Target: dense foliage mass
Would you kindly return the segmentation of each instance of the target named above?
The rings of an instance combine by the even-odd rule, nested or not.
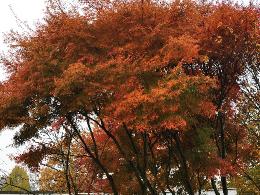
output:
[[[78,1],[78,7],[66,8],[57,1],[51,1],[46,12],[45,22],[29,35],[10,34],[7,40],[12,48],[11,53],[1,59],[12,76],[0,86],[0,129],[20,126],[20,131],[15,137],[15,143],[19,145],[28,142],[34,142],[27,152],[17,157],[17,161],[24,162],[34,170],[41,168],[41,188],[47,190],[66,191],[70,193],[89,192],[112,192],[116,194],[154,194],[170,192],[174,194],[193,194],[212,187],[219,195],[216,179],[219,175],[224,194],[227,194],[227,185],[242,187],[236,178],[245,179],[243,190],[259,191],[259,175],[255,174],[259,168],[259,8],[253,5],[245,7],[228,3],[215,3],[184,1],[165,2],[132,0],[104,1]]]

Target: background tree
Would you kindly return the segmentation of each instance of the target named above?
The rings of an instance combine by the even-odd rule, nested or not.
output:
[[[245,168],[245,167],[238,165],[239,169],[243,170],[240,174],[233,178],[231,183],[242,193],[244,192],[248,192],[257,194],[260,189],[260,173],[259,175],[260,164],[258,156],[259,156],[260,142],[259,144],[260,136],[260,122],[260,102],[259,95],[260,91],[259,78],[260,73],[259,64],[259,54],[253,59],[253,63],[246,65],[245,75],[240,78],[240,82],[242,93],[240,99],[236,102],[238,111],[237,114],[237,119],[243,126],[247,130],[248,134],[248,140],[251,146],[250,151],[248,154],[247,162],[249,166]],[[259,45],[256,49],[256,51],[259,51]]]
[[[27,173],[24,168],[17,166],[16,165],[10,174],[5,180],[5,182],[1,190],[4,191],[13,191],[26,192],[30,192],[30,188],[29,177]]]

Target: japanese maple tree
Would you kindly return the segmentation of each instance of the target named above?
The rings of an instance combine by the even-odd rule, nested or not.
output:
[[[192,194],[203,189],[210,180],[213,188],[218,194],[214,177],[220,173],[223,191],[227,195],[227,178],[240,172],[240,168],[248,165],[246,158],[251,146],[247,139],[248,132],[236,118],[236,101],[242,96],[238,79],[246,73],[246,65],[253,65],[257,67],[257,57],[259,50],[259,10],[253,5],[246,7],[225,3],[202,3],[190,1],[175,1],[170,3],[155,1],[80,1],[77,7],[64,9],[59,1],[52,1],[47,8],[45,22],[37,27],[34,33],[22,36],[12,32],[8,38],[13,52],[12,56],[6,56],[3,61],[10,74],[10,78],[1,84],[0,113],[0,128],[22,126],[15,138],[17,144],[22,144],[40,136],[42,130],[64,132],[66,136],[62,143],[66,145],[65,178],[69,194],[74,180],[69,177],[69,169],[75,165],[84,172],[90,172],[94,179],[92,191],[98,191],[95,186],[100,185],[105,190],[118,194],[154,194],[170,192]],[[45,144],[43,139],[40,147],[31,149],[26,153],[17,158],[34,167],[55,152],[60,143]],[[84,156],[75,160],[70,145],[75,142],[78,149]],[[127,191],[127,185],[131,185],[131,191]]]

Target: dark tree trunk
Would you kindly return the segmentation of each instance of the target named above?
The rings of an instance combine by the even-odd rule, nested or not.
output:
[[[221,181],[223,190],[223,194],[226,195],[228,195],[228,190],[227,185],[226,176],[221,176]]]
[[[220,195],[220,192],[219,194],[218,190],[216,186],[216,182],[214,178],[211,178],[211,185],[216,195]]]
[[[85,151],[97,165],[103,171],[106,176],[108,180],[114,195],[119,195],[119,193],[118,192],[112,176],[111,176],[106,168],[96,156],[92,153],[90,149],[85,142],[80,133],[77,127],[74,123],[73,118],[72,116],[68,116],[67,119],[69,122],[72,128],[82,143],[84,147]]]
[[[224,159],[226,158],[226,151],[225,138],[225,134],[224,119],[225,121],[224,116],[225,115],[221,112],[218,113],[218,118],[220,126],[220,135],[221,151],[221,158]],[[228,195],[227,181],[226,176],[221,176],[221,181],[223,192],[224,195]]]
[[[176,143],[176,146],[180,156],[180,160],[184,176],[184,181],[185,179],[184,183],[185,181],[187,192],[188,190],[189,195],[194,195],[194,193],[190,179],[188,170],[187,161],[181,147],[181,143],[180,141],[179,134],[177,131],[174,135],[174,139]]]
[[[99,117],[100,122],[88,116],[85,117],[87,117],[98,125],[106,134],[109,138],[111,138],[118,150],[121,154],[127,161],[129,165],[134,171],[134,173],[139,183],[142,188],[144,187],[149,189],[149,193],[153,195],[156,195],[157,193],[155,189],[152,186],[146,175],[146,172],[145,175],[141,167],[137,161],[136,166],[134,163],[128,156],[124,151],[121,144],[119,142],[117,138],[106,128],[104,123],[102,119],[100,118]],[[98,113],[96,113],[97,115],[98,117]]]

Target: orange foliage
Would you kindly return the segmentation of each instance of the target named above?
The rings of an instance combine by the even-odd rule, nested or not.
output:
[[[83,14],[76,11],[58,11],[51,6],[45,17],[45,23],[39,25],[33,34],[26,36],[19,36],[14,33],[9,36],[10,43],[15,49],[14,56],[3,59],[11,75],[9,80],[0,85],[0,128],[13,127],[24,124],[19,138],[22,142],[34,137],[38,130],[50,127],[59,130],[64,123],[73,130],[73,124],[70,120],[74,119],[76,124],[88,119],[93,121],[94,135],[84,134],[81,141],[90,146],[90,156],[95,163],[100,154],[101,144],[108,138],[120,140],[126,152],[118,152],[118,145],[110,140],[111,146],[100,159],[99,165],[104,163],[107,169],[119,176],[125,179],[120,171],[124,169],[133,178],[134,166],[140,164],[140,154],[135,154],[122,131],[123,127],[127,127],[141,151],[147,148],[143,140],[148,138],[155,141],[153,147],[147,154],[149,163],[156,171],[145,165],[139,165],[145,169],[143,175],[147,176],[160,192],[166,188],[168,164],[171,152],[180,153],[176,157],[178,165],[174,164],[173,169],[183,169],[173,176],[183,173],[173,183],[184,182],[183,186],[191,193],[188,186],[197,182],[189,175],[193,169],[207,176],[216,174],[219,168],[224,175],[236,171],[231,159],[236,154],[233,137],[237,135],[245,147],[246,140],[234,132],[241,127],[232,124],[232,103],[239,95],[238,79],[244,72],[246,63],[254,63],[256,48],[259,43],[259,13],[253,6],[243,7],[226,3],[220,4],[197,3],[193,1],[176,1],[164,4],[157,1],[119,1],[80,1],[85,8]],[[227,139],[229,157],[218,162],[216,154],[220,148],[213,146],[214,141],[218,142],[217,111],[225,113],[227,124],[232,129],[226,129],[223,139]],[[136,179],[132,179],[130,184],[139,189]],[[43,153],[39,150],[39,159],[32,159],[33,163],[42,159]],[[20,157],[24,162],[30,163],[25,155]],[[242,148],[239,158],[243,158]],[[130,164],[122,163],[122,158]],[[201,167],[196,159],[205,166]],[[115,166],[121,162],[123,166]],[[110,166],[109,161],[115,162]],[[111,157],[110,152],[116,155]],[[152,156],[153,151],[157,157]],[[129,171],[129,165],[133,170]],[[95,146],[98,152],[94,151]]]

